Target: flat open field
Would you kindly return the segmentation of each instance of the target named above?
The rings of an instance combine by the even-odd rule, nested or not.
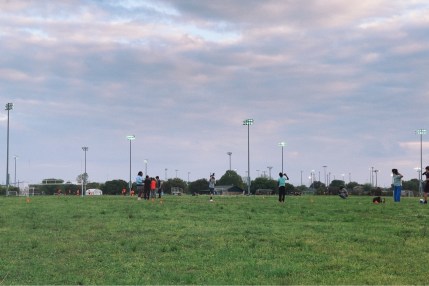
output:
[[[394,204],[391,198],[387,198],[386,204],[374,205],[371,197],[351,197],[345,201],[337,197],[310,196],[286,197],[286,204],[279,204],[275,197],[215,197],[211,203],[207,196],[168,196],[162,201],[138,201],[134,198],[114,196],[92,197],[58,196],[38,196],[27,201],[25,197],[0,197],[0,285],[23,284],[240,284],[429,284],[429,206],[418,204],[418,198],[403,198],[400,203]]]

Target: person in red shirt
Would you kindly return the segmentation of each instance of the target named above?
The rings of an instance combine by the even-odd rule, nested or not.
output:
[[[155,178],[151,178],[150,187],[150,198],[151,198],[153,202],[156,196],[156,186],[157,184]]]

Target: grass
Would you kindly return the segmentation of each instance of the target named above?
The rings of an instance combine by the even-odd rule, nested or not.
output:
[[[388,198],[386,204],[374,205],[370,197],[352,197],[346,200],[335,197],[311,196],[287,197],[286,204],[279,204],[274,197],[216,197],[214,202],[210,203],[207,196],[166,197],[163,202],[138,201],[134,198],[114,196],[90,197],[31,197],[31,199],[0,196],[0,285],[23,284],[111,284],[286,284],[427,284],[427,271],[429,232],[429,210],[427,205],[420,205],[417,198],[405,198],[396,205]]]

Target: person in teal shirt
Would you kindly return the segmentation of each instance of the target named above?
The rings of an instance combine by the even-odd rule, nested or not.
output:
[[[286,181],[290,179],[288,177],[285,172],[284,174],[280,172],[279,175],[278,181],[279,195],[279,201],[280,203],[284,203],[285,199],[286,191],[285,187],[286,185]]]
[[[143,191],[143,172],[141,171],[139,171],[135,182],[136,182],[136,186],[138,194],[138,200],[141,200],[142,195]]]

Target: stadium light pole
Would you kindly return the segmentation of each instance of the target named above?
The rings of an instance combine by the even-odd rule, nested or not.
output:
[[[6,167],[6,179],[7,193],[5,194],[8,194],[9,186],[9,113],[13,108],[13,103],[8,103],[5,105],[5,109],[7,112],[7,148]]]
[[[423,135],[427,133],[427,130],[425,129],[418,129],[417,131],[416,129],[416,134],[420,135],[420,165],[419,182],[419,195],[421,196],[423,191],[422,187],[422,172],[423,168],[422,159],[422,139]]]
[[[327,166],[325,165],[321,167],[325,168],[324,169],[324,182],[326,187],[327,187],[327,183],[326,170]]]
[[[250,195],[250,182],[251,184],[250,177],[250,124],[251,126],[254,122],[254,120],[252,119],[247,119],[243,121],[243,125],[246,125],[248,130],[248,162],[247,181],[248,191],[248,195]]]
[[[280,146],[282,151],[282,162],[281,167],[282,165],[281,171],[282,169],[282,175],[284,172],[284,154],[283,150],[284,152],[284,148],[286,145],[286,143],[282,141],[283,142],[278,143],[278,146]]]
[[[231,172],[231,158],[232,152],[227,152],[227,154],[229,157],[229,169]]]
[[[84,168],[83,185],[82,195],[83,197],[86,191],[87,178],[86,161],[86,154],[89,148],[85,146],[81,148],[83,149],[81,150],[83,150],[85,155],[84,158]]]
[[[375,186],[377,189],[378,185],[378,174],[379,170],[377,169],[374,170],[375,176]]]
[[[14,169],[14,186],[16,187],[17,182],[16,179],[16,161],[18,157],[17,155],[14,155],[14,164],[15,162]]]
[[[132,159],[132,152],[131,143],[134,139],[135,141],[135,135],[129,135],[126,137],[128,141],[129,139],[129,156],[130,154],[129,159],[129,192],[131,197],[132,181],[131,177],[132,163],[131,157]]]
[[[272,179],[271,175],[271,171],[273,167],[271,166],[266,167],[268,168],[269,172],[269,178]]]

